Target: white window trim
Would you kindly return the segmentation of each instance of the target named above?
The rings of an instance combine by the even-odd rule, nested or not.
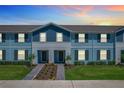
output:
[[[40,42],[46,42],[47,41],[46,38],[46,34],[47,33],[44,32],[40,33]]]
[[[25,50],[18,50],[18,53],[17,53],[18,56],[17,58],[18,58],[18,60],[25,60]],[[21,55],[21,58],[20,58],[20,55]],[[21,51],[22,53],[20,53]],[[24,53],[24,54],[23,54]]]
[[[63,42],[63,33],[61,33],[57,32],[56,35],[56,42]],[[59,35],[61,36],[58,36]]]
[[[0,33],[0,44],[2,41],[2,33]]]
[[[86,52],[85,50],[78,50],[78,59],[79,61],[84,60],[85,60]]]
[[[18,33],[18,42],[21,42],[19,43],[23,42],[22,43],[25,42],[25,34],[23,33]],[[19,35],[23,35],[23,37],[21,36]]]
[[[107,60],[107,50],[100,50],[100,60]]]
[[[3,50],[0,50],[0,60],[4,59],[3,58]]]
[[[78,42],[81,43],[85,43],[85,34],[83,33],[79,33],[78,36]]]
[[[100,42],[103,43],[107,43],[107,34],[100,34]]]

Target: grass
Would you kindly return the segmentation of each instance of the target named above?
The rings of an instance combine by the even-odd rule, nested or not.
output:
[[[24,78],[31,70],[31,68],[26,67],[28,66],[22,65],[0,65],[0,80],[20,80]]]
[[[121,66],[116,66],[112,65],[114,66],[106,65],[98,65],[94,66],[90,65],[91,66],[87,65],[89,66],[75,66],[70,69],[65,69],[65,76],[66,80],[124,80],[124,66],[120,67]]]

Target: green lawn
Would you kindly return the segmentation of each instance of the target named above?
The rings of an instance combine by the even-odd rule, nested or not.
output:
[[[24,65],[0,65],[0,80],[20,80],[24,78],[27,74],[28,73],[31,71],[31,68],[29,68]]]
[[[66,80],[124,80],[124,66],[120,67],[118,66],[102,65],[91,66],[87,65],[89,66],[75,66],[70,69],[65,69],[65,76]]]

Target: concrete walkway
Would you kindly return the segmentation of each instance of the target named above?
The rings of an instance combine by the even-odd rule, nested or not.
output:
[[[35,78],[42,68],[44,64],[38,64],[26,77],[22,80],[33,80]]]
[[[56,75],[57,79],[58,80],[65,80],[65,73],[64,68],[64,64],[57,64],[57,77]]]
[[[0,88],[124,88],[124,80],[77,80],[75,81],[71,80],[73,81],[69,80],[67,81],[65,80],[52,80],[54,81],[50,80],[52,81],[48,80],[19,80],[21,81],[17,80],[2,80],[4,81],[0,81]]]

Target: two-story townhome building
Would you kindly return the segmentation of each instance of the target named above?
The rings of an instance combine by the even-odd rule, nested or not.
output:
[[[35,55],[35,59],[34,63],[36,64],[43,63],[49,63],[47,62],[56,63],[65,63],[65,57],[69,55],[70,57],[71,55],[71,63],[73,64],[74,62],[81,61],[85,62],[85,63],[93,61],[105,61],[107,62],[115,59],[116,63],[124,62],[121,59],[121,54],[123,53],[124,47],[124,26],[111,26],[81,25],[59,25],[52,23],[48,23],[50,24],[42,25],[0,25],[0,60],[12,61],[25,60],[27,59],[30,54],[34,54]]]

